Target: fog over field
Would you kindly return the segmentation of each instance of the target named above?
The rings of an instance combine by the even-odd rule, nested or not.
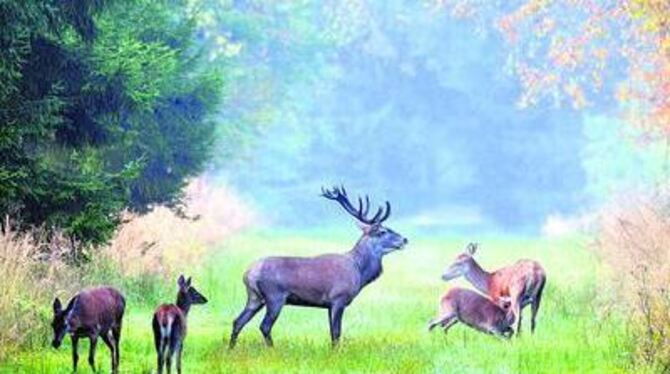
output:
[[[393,203],[395,218],[423,229],[465,233],[496,232],[511,234],[539,234],[549,218],[583,216],[619,189],[649,179],[660,169],[660,162],[629,168],[622,165],[636,165],[641,157],[635,143],[618,129],[613,101],[599,96],[588,111],[577,111],[547,100],[531,108],[519,108],[521,89],[517,78],[510,74],[507,48],[499,34],[478,32],[473,25],[432,11],[418,2],[391,1],[371,5],[366,32],[349,45],[323,52],[314,68],[303,73],[311,78],[288,84],[278,117],[271,125],[263,127],[244,160],[222,171],[223,178],[254,203],[269,223],[297,227],[334,222],[323,215],[331,208],[317,198],[321,185],[343,184],[355,193],[369,193],[375,200],[388,199]]]

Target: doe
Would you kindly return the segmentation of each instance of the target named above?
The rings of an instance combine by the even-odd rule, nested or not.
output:
[[[182,274],[178,279],[178,291],[176,304],[164,304],[158,307],[154,314],[152,323],[155,347],[157,355],[158,374],[163,372],[164,363],[167,368],[167,373],[171,372],[172,357],[176,354],[176,364],[177,372],[181,374],[181,359],[183,347],[183,342],[186,335],[187,326],[186,319],[191,306],[195,304],[203,304],[207,303],[207,299],[192,286],[190,276],[187,281]]]
[[[96,372],[95,361],[95,354],[98,337],[101,337],[111,352],[112,371],[117,373],[120,359],[119,348],[120,336],[125,308],[125,299],[119,291],[110,287],[100,287],[81,291],[69,301],[67,306],[64,310],[60,300],[56,297],[53,303],[53,309],[54,315],[52,325],[54,336],[52,347],[59,348],[65,335],[70,333],[72,344],[73,371],[77,371],[78,357],[78,339],[83,338],[90,338],[90,344],[88,361],[92,369]]]
[[[502,297],[509,296],[511,300],[511,308],[515,316],[517,325],[516,333],[520,335],[522,318],[521,311],[527,305],[531,304],[531,332],[535,331],[536,317],[539,309],[543,291],[546,281],[546,273],[538,262],[531,260],[520,260],[509,266],[500,268],[492,272],[485,271],[473,257],[478,247],[476,243],[470,243],[464,252],[458,255],[442,275],[443,280],[447,281],[462,276],[478,290],[496,302]]]

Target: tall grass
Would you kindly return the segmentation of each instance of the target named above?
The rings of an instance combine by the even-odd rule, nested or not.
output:
[[[645,363],[654,365],[662,372],[670,372],[670,196],[666,194],[650,196],[638,196],[630,197],[605,211],[602,215],[599,234],[594,247],[607,271],[603,283],[609,287],[617,306],[622,307],[629,316],[636,337],[637,345],[636,353],[639,360]]]
[[[41,241],[42,233],[38,230],[21,233],[12,230],[13,226],[7,216],[4,223],[5,230],[0,233],[0,273],[2,277],[0,283],[0,340],[0,360],[16,349],[40,345],[48,332],[48,324],[44,323],[48,315],[51,298],[56,294],[70,292],[78,287],[79,275],[62,260],[69,255],[58,247],[49,248],[47,244]]]
[[[439,332],[427,333],[426,322],[436,314],[440,295],[455,284],[446,284],[439,278],[443,268],[469,239],[452,238],[414,239],[406,250],[392,254],[384,261],[385,273],[362,292],[345,312],[343,324],[343,340],[339,349],[331,350],[329,342],[327,312],[317,309],[290,307],[284,309],[273,331],[275,349],[265,349],[258,327],[262,314],[253,319],[242,334],[238,347],[230,352],[226,345],[232,321],[243,308],[246,297],[241,279],[246,266],[260,256],[275,254],[312,255],[327,252],[342,252],[352,245],[357,236],[353,229],[345,234],[265,231],[240,233],[206,252],[205,261],[192,269],[194,285],[210,299],[209,304],[192,308],[189,317],[189,334],[186,338],[183,367],[187,373],[397,373],[560,373],[575,372],[586,373],[649,372],[645,366],[634,367],[630,352],[634,350],[623,319],[614,313],[599,314],[600,305],[594,302],[598,289],[594,272],[598,264],[580,239],[546,240],[514,238],[477,238],[482,244],[478,260],[488,269],[501,266],[521,257],[537,258],[545,267],[549,277],[535,335],[526,334],[520,338],[505,342],[460,325],[452,328],[446,336]],[[154,302],[128,304],[121,344],[121,371],[127,373],[147,373],[156,368],[150,323]],[[24,350],[4,364],[5,372],[48,373],[68,372],[70,365],[69,343],[59,352],[42,345]],[[103,371],[109,368],[108,352],[101,347],[97,356]],[[171,278],[162,284],[171,300],[176,289]]]
[[[147,215],[141,216],[125,215],[126,224],[119,229],[114,238],[107,246],[94,249],[91,261],[87,263],[72,265],[70,248],[67,241],[52,236],[48,243],[41,240],[40,230],[22,233],[13,232],[8,217],[4,227],[8,229],[0,234],[0,362],[12,352],[22,349],[30,349],[44,345],[51,333],[49,323],[52,316],[51,306],[54,296],[67,300],[82,288],[98,285],[110,285],[122,289],[129,302],[134,305],[154,305],[161,301],[172,301],[174,287],[170,287],[178,272],[196,268],[213,242],[219,242],[248,225],[254,219],[250,209],[232,193],[223,187],[215,188],[198,179],[188,187],[187,197],[192,203],[188,215],[203,217],[197,220],[179,218],[166,208],[159,207]]]

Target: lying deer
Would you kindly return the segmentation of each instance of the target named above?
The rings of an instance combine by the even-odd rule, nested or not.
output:
[[[271,330],[284,305],[292,305],[314,307],[328,309],[332,344],[336,345],[340,337],[342,316],[345,309],[365,286],[377,279],[382,272],[382,257],[389,253],[403,248],[407,243],[407,239],[381,224],[389,217],[391,210],[390,204],[386,201],[386,209],[379,208],[373,217],[367,217],[370,205],[368,198],[358,200],[358,208],[354,208],[347,196],[344,188],[335,188],[331,191],[322,190],[322,197],[339,202],[344,210],[360,222],[363,233],[357,243],[347,254],[329,254],[313,257],[270,257],[262,259],[249,267],[243,278],[247,293],[247,302],[244,309],[234,322],[230,342],[231,349],[235,345],[239,334],[242,329],[258,311],[265,307],[266,312],[260,327],[267,345],[272,346]]]
[[[172,359],[176,353],[176,364],[177,372],[181,374],[181,359],[183,347],[183,342],[186,335],[187,326],[186,319],[191,305],[207,303],[207,299],[194,288],[191,284],[191,277],[185,280],[182,274],[178,279],[178,290],[176,304],[164,304],[158,307],[153,317],[152,325],[153,329],[155,347],[157,354],[157,359],[158,373],[162,374],[164,363],[167,368],[167,372],[171,373]]]
[[[514,332],[511,326],[513,325],[515,317],[510,307],[511,305],[509,298],[500,298],[498,304],[474,291],[462,288],[453,288],[446,293],[441,299],[439,316],[429,322],[429,331],[438,325],[442,327],[446,333],[449,328],[458,322],[463,323],[479,331],[505,338],[509,338]]]
[[[453,263],[447,268],[442,277],[446,281],[463,276],[476,288],[496,302],[502,297],[507,296],[511,297],[511,308],[517,321],[517,334],[521,333],[521,324],[522,320],[521,311],[526,305],[531,304],[531,332],[535,331],[536,319],[539,308],[546,279],[545,271],[538,262],[530,260],[520,260],[510,266],[504,267],[492,272],[488,272],[482,269],[473,257],[478,247],[476,243],[470,243],[464,252],[457,256]]]
[[[73,370],[77,371],[78,355],[78,339],[83,338],[90,338],[90,344],[88,361],[92,369],[96,372],[95,361],[95,355],[97,340],[100,336],[111,351],[112,371],[117,373],[120,359],[119,349],[120,335],[125,307],[125,299],[119,291],[110,287],[101,287],[82,291],[72,298],[64,310],[60,300],[56,297],[53,303],[53,309],[54,315],[52,325],[54,336],[52,344],[55,349],[59,348],[65,335],[70,334],[72,343]]]

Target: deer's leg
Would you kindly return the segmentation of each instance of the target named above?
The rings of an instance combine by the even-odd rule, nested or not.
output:
[[[522,309],[521,304],[518,300],[513,307],[514,309],[514,313],[516,318],[517,324],[516,334],[518,337],[521,333],[522,321]]]
[[[542,281],[542,283],[532,301],[531,308],[531,333],[534,333],[536,322],[536,317],[539,310],[543,290],[544,286],[544,281]]]
[[[271,335],[271,331],[273,326],[276,321],[285,302],[285,297],[284,296],[280,297],[275,297],[271,299],[266,299],[266,313],[261,324],[260,329],[264,337],[266,345],[269,347],[273,347],[273,343]]]
[[[97,342],[97,335],[94,335],[90,336],[90,347],[89,351],[88,362],[94,372],[96,372],[97,371],[95,365],[95,357]]]
[[[456,315],[453,311],[452,309],[448,308],[442,312],[439,316],[429,321],[428,331],[430,331],[437,326],[445,327],[448,322],[453,319],[455,320],[456,319]]]
[[[120,322],[119,325],[113,328],[112,331],[112,335],[114,340],[116,365],[118,371],[118,368],[120,364],[120,351],[119,347],[120,341],[121,329],[122,327]]]
[[[112,372],[115,373],[117,372],[117,366],[115,360],[116,355],[115,352],[115,346],[113,338],[113,335],[111,331],[108,331],[100,336],[105,344],[106,344],[110,351],[111,357]]]
[[[342,318],[345,306],[344,302],[335,302],[329,309],[329,316],[331,339],[332,346],[336,346],[339,342],[341,331],[341,326]]]
[[[262,308],[264,304],[258,295],[253,294],[250,292],[245,308],[235,320],[233,324],[233,328],[229,344],[229,347],[232,348],[236,345],[237,339],[239,334],[244,327]]]
[[[114,373],[118,372],[119,361],[118,342],[115,337],[115,335],[112,329],[107,331],[106,337],[109,342],[108,345],[111,351],[112,355],[112,370]]]
[[[181,362],[183,347],[183,341],[177,346],[176,355],[176,363],[177,373],[180,374],[182,373],[181,368]]]
[[[158,321],[155,315],[152,321],[152,325],[154,338],[154,342],[157,358],[157,373],[162,374],[163,368],[163,347],[162,349],[163,338],[161,334],[160,326]]]
[[[72,346],[72,351],[73,367],[73,371],[77,372],[77,366],[79,357],[78,354],[78,339],[79,338],[74,335],[71,336]]]
[[[458,320],[456,317],[451,317],[451,318],[444,321],[443,321],[441,325],[443,328],[444,333],[447,334],[448,330],[459,321]]]

